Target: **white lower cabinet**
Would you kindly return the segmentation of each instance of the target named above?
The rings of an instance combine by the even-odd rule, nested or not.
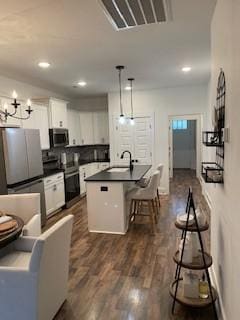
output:
[[[110,167],[110,163],[108,162],[101,162],[103,163],[99,163],[99,167],[100,171],[106,170],[106,169]]]
[[[84,180],[87,176],[86,175],[86,166],[81,166],[79,167],[79,171],[80,187],[80,195],[84,195],[86,192],[86,184]]]
[[[86,192],[86,183],[84,180],[84,179],[97,173],[106,169],[110,166],[109,162],[93,162],[79,167],[80,186],[80,195],[84,195]]]
[[[51,215],[54,212],[64,206],[65,202],[65,195],[64,178],[63,173],[59,173],[51,176],[44,179],[45,198],[46,206],[46,212],[47,216]]]

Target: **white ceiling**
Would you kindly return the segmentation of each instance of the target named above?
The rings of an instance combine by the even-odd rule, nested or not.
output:
[[[165,24],[148,25],[122,31],[115,31],[103,12],[99,0],[0,0],[0,73],[17,79],[73,97],[84,95],[99,95],[118,89],[117,74],[114,66],[121,63],[127,67],[123,74],[124,81],[130,76],[136,77],[135,86],[138,90],[203,83],[208,80],[210,69],[210,23],[216,0],[172,0],[173,21]],[[47,70],[42,70],[36,64],[42,60],[47,60],[53,65]],[[74,89],[73,85],[80,80],[84,80],[88,83],[87,87]],[[181,72],[182,65],[192,65],[192,72],[186,75]]]

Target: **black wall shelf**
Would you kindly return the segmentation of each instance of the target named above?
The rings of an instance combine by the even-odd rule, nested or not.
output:
[[[217,93],[215,113],[215,127],[213,131],[204,131],[202,134],[202,142],[205,146],[210,147],[216,147],[216,162],[202,162],[202,177],[206,183],[220,183],[220,184],[224,183],[224,139],[225,117],[226,86],[225,75],[222,69],[221,70],[218,79]]]
[[[202,141],[205,146],[212,147],[223,147],[224,145],[222,134],[222,132],[214,131],[204,131],[202,134]]]
[[[224,182],[223,177],[223,175],[224,169],[221,167],[215,162],[203,162],[202,164],[202,168],[201,173],[203,178],[206,183],[218,183],[222,184]]]

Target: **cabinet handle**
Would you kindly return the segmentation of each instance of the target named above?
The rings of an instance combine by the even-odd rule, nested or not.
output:
[[[84,144],[84,139],[82,139],[82,144]]]
[[[73,143],[75,146],[75,139],[73,139]]]

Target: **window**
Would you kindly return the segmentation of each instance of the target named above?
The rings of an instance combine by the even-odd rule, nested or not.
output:
[[[187,125],[187,120],[173,120],[172,123],[172,129],[175,130],[186,130],[188,126]]]

